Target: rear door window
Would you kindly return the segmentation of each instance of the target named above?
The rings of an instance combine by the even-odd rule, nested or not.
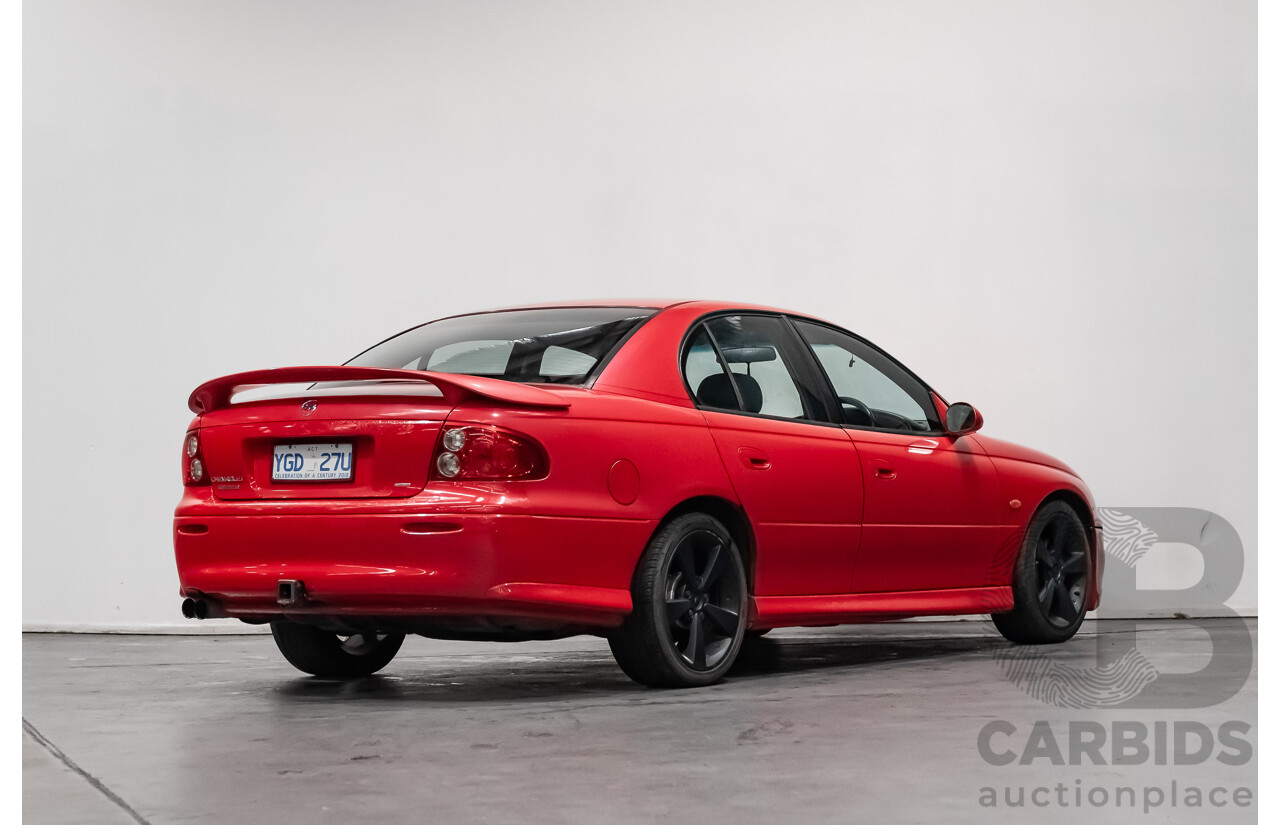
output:
[[[696,403],[702,407],[733,410],[778,418],[813,419],[818,406],[816,399],[796,380],[796,370],[788,342],[793,338],[780,317],[760,315],[715,316],[698,327],[690,337],[684,361],[685,379]]]

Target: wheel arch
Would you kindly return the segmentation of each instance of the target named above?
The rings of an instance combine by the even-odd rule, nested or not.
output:
[[[1100,605],[1102,580],[1105,562],[1100,523],[1096,518],[1091,503],[1077,491],[1067,488],[1059,488],[1046,495],[1034,511],[1032,515],[1051,502],[1062,501],[1075,511],[1084,527],[1090,552],[1091,570],[1087,587],[1086,610],[1094,610]]]
[[[704,513],[720,521],[729,531],[742,556],[743,565],[746,573],[748,592],[754,593],[755,557],[755,543],[754,534],[750,522],[745,513],[737,503],[717,495],[700,495],[685,499],[674,506],[662,517],[650,536],[650,541],[672,520],[688,513],[697,512]]]
[[[1061,488],[1053,491],[1044,497],[1032,513],[1032,515],[1053,501],[1062,501],[1068,504],[1078,514],[1087,533],[1091,533],[1096,525],[1096,520],[1089,504],[1078,492],[1067,488]]]

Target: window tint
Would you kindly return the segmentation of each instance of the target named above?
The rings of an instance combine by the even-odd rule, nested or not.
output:
[[[738,396],[746,412],[786,418],[813,417],[812,407],[807,407],[783,343],[788,333],[781,319],[775,317],[744,315],[715,317],[705,323],[711,339],[731,371]],[[723,389],[732,392],[735,388],[722,376]],[[699,401],[709,406],[720,406],[699,394]]]
[[[795,325],[811,348],[839,398],[844,423],[848,425],[910,432],[936,430],[935,416],[928,413],[931,404],[927,390],[906,371],[882,353],[853,337],[824,326],[798,320]]]
[[[581,384],[630,331],[655,313],[654,309],[630,307],[594,307],[590,308],[550,308],[484,313],[450,318],[425,324],[385,341],[349,361],[348,365],[390,368],[408,368],[493,377],[524,382]]]

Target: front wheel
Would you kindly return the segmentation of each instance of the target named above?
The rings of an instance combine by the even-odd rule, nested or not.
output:
[[[609,635],[609,644],[619,666],[633,680],[653,687],[692,687],[708,685],[720,680],[731,667],[741,647],[746,625],[747,592],[746,577],[740,554],[729,531],[716,519],[703,513],[691,513],[673,519],[654,536],[641,559],[632,582],[633,610],[620,628]]]
[[[347,679],[368,676],[388,665],[398,652],[405,637],[400,633],[382,634],[366,633],[343,635],[325,631],[314,626],[284,621],[271,623],[272,634],[282,654],[296,669],[324,678]]]
[[[1085,601],[1090,569],[1089,545],[1084,526],[1074,509],[1063,501],[1053,501],[1038,510],[1031,519],[1013,573],[1014,608],[1011,612],[991,616],[997,628],[1006,639],[1021,644],[1042,644],[1063,642],[1073,637],[1085,618]]]

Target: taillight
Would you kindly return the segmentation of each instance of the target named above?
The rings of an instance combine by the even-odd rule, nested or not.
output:
[[[209,483],[208,471],[204,464],[198,430],[187,431],[184,443],[182,458],[183,480],[185,485],[200,485]]]
[[[451,480],[511,480],[544,478],[548,472],[548,461],[541,446],[527,437],[493,427],[472,425],[443,428],[432,469],[433,478]]]

